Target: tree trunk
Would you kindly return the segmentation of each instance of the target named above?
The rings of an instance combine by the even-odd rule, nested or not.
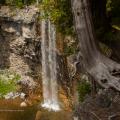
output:
[[[73,13],[75,28],[78,40],[79,40],[79,45],[81,57],[83,59],[79,59],[80,64],[88,74],[92,76],[96,82],[98,82],[102,87],[107,88],[114,88],[119,91],[120,91],[120,80],[119,76],[117,76],[120,72],[120,65],[117,63],[104,56],[100,51],[96,40],[95,37],[93,24],[92,22],[91,11],[88,0],[71,0],[71,2]]]

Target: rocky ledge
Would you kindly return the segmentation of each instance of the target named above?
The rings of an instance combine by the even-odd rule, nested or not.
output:
[[[24,22],[22,23],[27,23],[28,24],[32,22],[35,22],[36,19],[35,19],[38,14],[36,13],[39,13],[39,9],[35,6],[28,6],[22,9],[19,9],[14,7],[2,6],[0,9],[0,18],[1,18],[8,21],[8,20],[11,21],[15,21],[19,23]]]

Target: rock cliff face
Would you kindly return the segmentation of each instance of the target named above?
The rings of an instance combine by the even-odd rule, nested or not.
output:
[[[115,92],[117,91],[109,90],[105,90],[103,91],[97,95],[93,97],[87,97],[85,101],[81,104],[76,107],[75,116],[79,120],[88,120],[89,117],[89,120],[120,120],[120,115],[119,110],[120,112],[120,97],[119,93]]]
[[[37,38],[36,31],[36,21],[38,13],[37,14],[38,10],[33,7],[30,7],[26,9],[20,10],[18,11],[17,9],[12,11],[12,8],[5,7],[1,7],[0,14],[0,46],[1,44],[0,51],[0,68],[3,69],[8,68],[11,70],[18,72],[21,76],[25,76],[33,72],[37,72],[37,70],[40,71],[40,57],[41,59],[40,50],[40,39]],[[27,9],[27,13],[26,11]]]
[[[2,6],[0,10],[0,47],[0,69],[8,69],[16,72],[22,76],[22,79],[29,79],[34,81],[36,80],[41,81],[41,39],[40,22],[38,21],[39,13],[38,9],[34,6],[30,6],[26,8],[22,9],[18,9],[16,8],[14,9],[6,6]],[[56,49],[57,55],[57,60],[58,78],[59,88],[61,92],[60,94],[68,101],[67,95],[68,96],[69,96],[71,83],[68,72],[67,59],[65,55],[64,54],[64,37],[62,37],[62,35],[58,33],[57,36],[57,51]]]

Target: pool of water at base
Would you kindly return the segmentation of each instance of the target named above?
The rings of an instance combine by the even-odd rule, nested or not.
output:
[[[6,102],[1,102],[0,100],[0,120],[72,120],[72,113],[68,111],[64,111],[64,110],[56,112],[46,110],[37,105],[32,106],[23,108],[16,105],[11,104],[8,102],[4,103]]]

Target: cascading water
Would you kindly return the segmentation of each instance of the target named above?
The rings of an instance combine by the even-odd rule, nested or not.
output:
[[[60,110],[58,98],[58,92],[57,81],[57,77],[56,60],[56,30],[54,25],[48,20],[42,20],[42,42],[41,46],[42,56],[42,73],[43,89],[43,97],[44,101],[42,105],[42,107],[43,107],[53,110],[57,111]]]

